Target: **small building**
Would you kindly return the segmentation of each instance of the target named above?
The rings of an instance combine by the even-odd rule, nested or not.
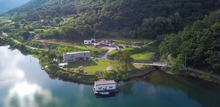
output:
[[[94,82],[94,87],[93,88],[94,94],[104,95],[115,94],[113,93],[118,93],[118,91],[116,87],[116,82],[113,80],[107,80],[109,81],[103,80],[98,81]]]
[[[101,43],[103,45],[110,46],[114,46],[115,45],[115,41],[109,40],[102,40]]]
[[[101,44],[101,42],[97,42],[99,43],[94,43],[95,48],[96,46],[100,46]]]
[[[133,48],[138,48],[138,45],[133,45]]]
[[[92,38],[91,40],[84,40],[84,44],[94,44],[96,41],[97,40]]]
[[[105,70],[112,71],[113,70],[111,66],[110,66]]]
[[[68,63],[59,63],[58,65],[59,67],[63,67],[68,66]]]
[[[82,52],[77,52],[67,53],[63,54],[63,61],[66,62],[70,62],[81,61],[90,60],[91,58],[91,56],[90,51],[80,51]]]

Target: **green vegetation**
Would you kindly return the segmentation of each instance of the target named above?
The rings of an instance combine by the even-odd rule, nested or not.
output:
[[[111,66],[113,69],[117,69],[115,68],[119,65],[118,64],[116,61],[110,60],[96,59],[97,60],[93,59],[89,61],[77,62],[68,63],[70,64],[66,67],[68,68],[76,70],[74,71],[78,70],[78,67],[81,66],[85,67],[85,68],[84,72],[85,71],[89,74],[93,74],[97,71],[104,71],[108,68],[107,67]]]
[[[149,61],[154,55],[154,53],[157,51],[158,47],[157,49],[157,45],[156,43],[152,43],[154,44],[146,45],[142,46],[142,48],[123,48],[119,51],[114,50],[110,52],[107,56],[110,57],[114,57],[117,55],[115,54],[121,53],[125,51],[126,51],[130,50],[128,51],[132,53],[131,54],[135,61],[141,61],[145,60]]]
[[[134,68],[131,70],[127,71],[123,70],[111,71],[102,71],[103,75],[103,78],[110,80],[124,80],[128,79],[128,78],[133,76],[142,75],[148,73],[152,70],[153,70],[153,68],[149,66],[142,66],[140,69]]]
[[[151,60],[154,56],[155,53],[153,52],[142,52],[144,53],[140,53],[131,55],[132,58],[136,61],[151,61]]]
[[[50,64],[48,68],[46,68],[46,71],[51,75],[55,75],[57,77],[69,80],[82,81],[90,81],[90,82],[98,80],[98,77],[95,75],[85,75],[77,73],[71,72],[66,71],[59,68],[55,66],[51,65]]]
[[[55,20],[56,24],[59,24],[59,28],[55,29],[51,28],[45,32],[40,34],[41,37],[54,37],[61,36],[59,37],[67,36],[65,37],[83,38],[94,37],[96,38],[112,36],[111,32],[117,32],[113,35],[116,37],[129,38],[150,38],[154,39],[158,36],[172,33],[176,33],[181,30],[187,25],[193,24],[192,23],[197,20],[200,20],[207,14],[212,11],[220,8],[220,2],[217,0],[175,0],[165,0],[167,1],[159,0],[155,1],[149,0],[32,0],[26,4],[22,6],[9,11],[4,15],[8,14],[13,15],[12,20],[16,22],[24,18],[28,21],[34,21],[44,19],[44,21],[36,25],[40,28],[52,24],[51,20]]]
[[[63,54],[61,53],[71,52],[86,51],[90,51],[93,57],[95,57],[101,54],[102,54],[107,51],[107,49],[103,49],[91,47],[87,46],[88,47],[83,46],[73,45],[64,45],[66,46],[62,45],[58,47],[57,48],[56,54],[57,53],[59,55]]]
[[[38,48],[43,48],[43,46],[41,42],[36,40],[33,40],[26,45]]]
[[[186,26],[183,31],[182,31],[177,34],[171,34],[167,37],[165,39],[160,45],[160,50],[162,54],[167,55],[171,53],[172,57],[176,58],[176,63],[183,63],[186,56],[187,62],[187,64],[196,67],[204,67],[209,69],[209,71],[213,71],[217,73],[219,73],[220,65],[220,54],[219,56],[220,48],[219,36],[220,34],[220,19],[219,21],[220,13],[220,9],[219,11],[212,12],[209,16],[205,16],[204,20],[193,22],[195,23],[191,26]]]
[[[121,67],[127,71],[129,69],[134,65],[131,64],[135,61],[134,60],[131,56],[131,53],[128,51],[124,51],[122,54],[118,53],[114,59],[118,61]]]
[[[128,41],[116,40],[112,39],[117,43],[115,44],[124,45],[130,46],[133,45],[143,45],[148,43],[146,42],[136,42]]]

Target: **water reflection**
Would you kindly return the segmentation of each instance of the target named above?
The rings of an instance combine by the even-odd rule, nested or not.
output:
[[[43,89],[39,86],[35,84],[30,84],[25,81],[22,82],[17,84],[12,88],[9,91],[5,99],[4,100],[4,107],[60,107],[61,105],[60,99],[59,101],[58,98],[54,98],[49,90]]]
[[[16,51],[8,51],[8,49],[6,48],[0,48],[0,66],[1,70],[0,75],[0,81],[10,80],[13,79],[13,80],[16,79],[23,79],[25,76],[24,71],[18,67],[18,62],[20,62],[24,58],[22,54],[21,54]]]
[[[130,81],[129,83],[123,83],[123,84],[118,86],[119,92],[120,92],[124,95],[127,96],[132,94],[133,93],[132,89],[134,81]]]
[[[183,77],[179,76],[175,76],[169,75],[165,73],[162,71],[154,71],[154,72],[147,75],[146,74],[146,78],[139,80],[144,81],[142,80],[149,82],[155,86],[156,87],[160,87],[162,86],[168,88],[174,89],[175,91],[182,92],[186,93],[189,98],[190,99],[194,99],[201,103],[203,106],[208,107],[217,107],[214,105],[218,105],[218,101],[220,98],[220,89],[219,85],[210,83],[206,81],[200,79]],[[215,92],[217,94],[212,94]]]

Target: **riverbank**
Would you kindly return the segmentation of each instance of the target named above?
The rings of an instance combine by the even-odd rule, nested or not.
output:
[[[77,73],[68,72],[65,72],[60,70],[56,70],[56,74],[53,73],[55,72],[53,71],[48,70],[47,72],[50,72],[47,74],[53,74],[53,76],[57,77],[61,79],[73,82],[77,82],[76,81],[84,83],[88,83],[90,84],[99,79],[97,75],[98,74],[93,74],[95,75],[85,77],[84,75],[76,74]],[[6,43],[12,47],[10,48],[15,48],[20,50],[24,55],[31,54],[44,54],[48,53],[44,50],[32,49],[28,47],[27,47],[23,44],[18,44],[12,40],[8,38],[9,39],[4,39],[5,43],[4,44]],[[127,74],[123,72],[122,74],[118,73],[118,76],[117,73],[108,74],[107,78],[105,79],[114,79],[119,81],[120,80],[125,80],[129,78],[133,78],[146,75],[147,74],[148,74],[149,69],[145,70],[147,71],[139,72],[141,74],[126,75]],[[178,74],[173,72],[169,72],[169,70],[162,70],[170,74],[175,75],[191,76],[194,77],[206,80],[207,81],[216,83],[220,84],[220,80],[218,78],[214,78],[208,79],[210,78],[206,79],[207,75],[204,75],[197,72],[197,73],[190,71],[190,73],[186,72],[188,73],[182,74]],[[117,75],[117,77],[113,77],[116,76]],[[70,73],[70,77],[69,74],[69,73]]]
[[[166,72],[168,74],[172,75],[176,75],[188,77],[192,77],[197,78],[210,82],[217,84],[220,84],[220,79],[215,77],[210,74],[205,74],[200,72],[196,72],[191,70],[185,70],[185,72],[183,73],[178,73],[170,71],[168,68],[163,67],[161,70],[162,71]]]
[[[100,79],[105,79],[109,80],[112,79],[119,82],[119,81],[123,81],[134,78],[146,75],[147,74],[154,70],[154,68],[152,67],[147,68],[143,69],[143,68],[138,71],[128,71],[124,73],[129,74],[131,74],[124,77],[123,71],[119,72],[121,71],[115,72],[117,71],[107,71],[111,74],[105,73],[107,72],[102,72],[104,76],[104,78],[99,78],[97,73],[96,73],[92,75],[86,75],[78,73],[72,72],[67,71],[58,67],[53,65],[49,65],[46,69],[45,67],[45,72],[53,79],[57,78],[65,81],[74,82],[85,84],[94,84],[94,82]],[[116,73],[114,76],[112,72]],[[140,72],[142,73],[139,73]]]

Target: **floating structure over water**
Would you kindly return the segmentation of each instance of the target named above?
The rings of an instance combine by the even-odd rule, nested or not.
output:
[[[114,80],[110,80],[106,81],[105,79],[101,79],[101,80],[94,82],[94,85],[93,90],[95,95],[108,95],[118,93],[118,91],[116,87],[116,82]]]

